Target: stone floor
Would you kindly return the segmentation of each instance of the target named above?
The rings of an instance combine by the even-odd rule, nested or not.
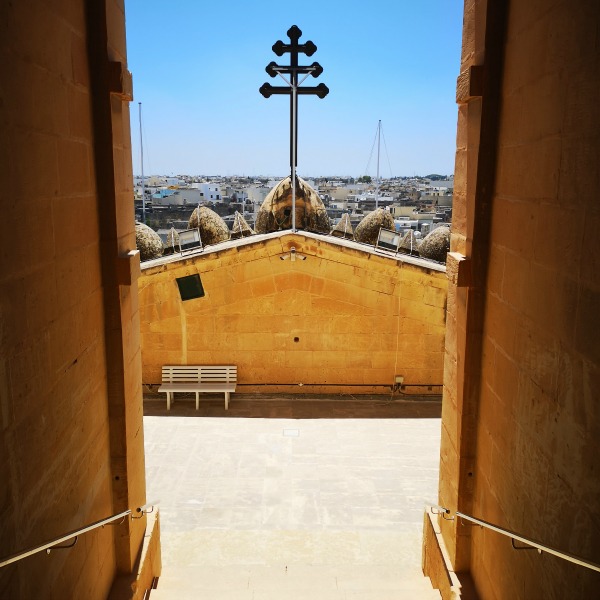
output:
[[[390,401],[384,398],[303,400],[286,398],[242,398],[234,396],[227,413],[217,397],[201,401],[201,410],[195,412],[193,400],[178,401],[167,414],[164,400],[145,401],[145,428],[148,501],[160,500],[163,573],[151,600],[193,598],[266,600],[276,598],[323,600],[440,598],[420,572],[421,538],[424,505],[437,500],[440,423],[440,402]],[[201,418],[209,414],[227,415]]]

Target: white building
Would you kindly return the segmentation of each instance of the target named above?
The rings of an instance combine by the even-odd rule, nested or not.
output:
[[[200,192],[200,196],[203,197],[204,201],[211,201],[216,202],[222,200],[222,194],[220,185],[215,183],[199,183],[194,185]]]
[[[247,197],[255,203],[261,205],[268,194],[271,188],[264,186],[252,186],[247,189]]]

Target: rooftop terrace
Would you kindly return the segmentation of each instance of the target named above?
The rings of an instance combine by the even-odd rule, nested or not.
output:
[[[281,598],[323,600],[440,598],[421,573],[421,536],[424,505],[437,497],[440,421],[440,402],[390,401],[388,397],[371,398],[369,402],[316,397],[305,401],[283,396],[260,398],[236,397],[225,418],[222,399],[203,400],[197,413],[193,408],[194,402],[178,401],[167,416],[164,400],[146,400],[144,417],[148,499],[160,499],[163,573],[151,600],[168,598],[259,599]]]

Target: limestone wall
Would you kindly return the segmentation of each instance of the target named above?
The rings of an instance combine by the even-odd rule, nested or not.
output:
[[[256,243],[251,240],[229,248],[157,266],[144,267],[139,281],[143,371],[143,384],[160,384],[162,364],[238,364],[240,392],[283,391],[295,393],[389,393],[395,374],[404,375],[406,384],[441,384],[447,276],[443,267],[429,268],[409,264],[330,241],[323,236],[290,233],[283,235],[273,234]],[[183,302],[180,298],[175,278],[199,272],[207,296]],[[292,246],[307,259],[293,261],[280,259]],[[305,386],[282,386],[299,383]]]
[[[546,2],[514,1],[509,12],[495,198],[492,215],[491,244],[483,344],[483,377],[478,435],[475,510],[557,547],[600,562],[600,471],[596,460],[600,452],[600,405],[598,401],[600,350],[597,334],[600,285],[598,228],[600,215],[594,193],[600,180],[600,114],[597,107],[600,78],[598,39],[600,13],[596,2],[557,2],[548,12]],[[474,535],[475,578],[485,590],[487,578],[500,578],[507,569],[517,575],[503,589],[510,598],[552,597],[583,598],[597,594],[600,575],[560,561],[536,555],[520,558],[500,544],[494,550],[486,543],[488,535]]]
[[[135,337],[136,287],[118,284],[119,254],[134,247],[128,109],[119,98],[110,98],[109,60],[125,61],[124,19],[122,3],[114,1],[31,2],[1,3],[0,20],[2,24],[0,110],[0,171],[3,232],[0,243],[0,558],[15,553],[144,501],[144,473],[139,372],[139,339]],[[144,529],[143,519],[130,530],[129,524],[95,530],[81,537],[73,549],[38,554],[0,570],[0,598],[107,598],[116,572],[131,570]],[[129,416],[124,418],[126,396]]]
[[[600,479],[597,460],[600,450],[600,348],[597,331],[600,292],[598,270],[600,214],[595,197],[600,177],[600,114],[597,107],[600,84],[598,37],[600,18],[596,1],[575,1],[513,0],[506,14],[506,33],[502,33],[503,2],[488,2],[487,10],[471,0],[466,2],[462,70],[467,80],[471,66],[486,65],[483,86],[460,97],[456,174],[453,248],[470,258],[473,276],[469,285],[450,285],[440,491],[441,502],[567,551],[600,563]],[[598,594],[599,574],[546,555],[512,550],[510,540],[488,531],[441,522],[457,570],[470,570],[481,598],[591,598]],[[495,61],[489,40],[500,34],[500,57],[504,64]],[[499,82],[497,103],[492,81]]]

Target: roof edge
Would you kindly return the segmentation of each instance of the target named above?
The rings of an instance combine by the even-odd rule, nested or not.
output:
[[[275,239],[281,239],[287,237],[298,237],[321,242],[375,256],[399,263],[403,263],[445,273],[446,265],[438,262],[409,255],[379,249],[371,245],[330,235],[301,230],[294,232],[290,229],[264,234],[257,234],[243,238],[225,241],[215,245],[205,246],[199,250],[173,254],[140,263],[142,272],[154,268],[201,258],[234,249],[240,250],[242,248],[266,242]]]

